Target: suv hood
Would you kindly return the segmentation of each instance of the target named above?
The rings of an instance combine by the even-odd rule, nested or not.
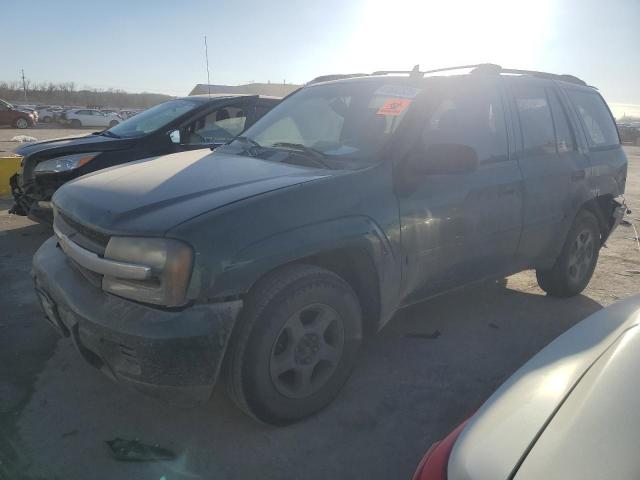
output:
[[[208,148],[147,159],[99,171],[79,178],[66,184],[56,192],[53,198],[54,205],[76,220],[108,234],[143,234],[158,235],[195,216],[231,203],[267,192],[329,176],[334,172],[234,155],[212,153]]]
[[[54,156],[65,153],[77,153],[99,151],[108,151],[128,148],[135,140],[133,139],[121,139],[108,137],[101,135],[89,135],[81,137],[76,137],[62,138],[23,144],[16,148],[14,152],[19,155],[25,157],[47,150],[47,157]]]

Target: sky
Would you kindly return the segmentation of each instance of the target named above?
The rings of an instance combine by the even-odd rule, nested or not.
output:
[[[416,63],[423,69],[488,62],[508,67],[574,74],[600,89],[616,115],[640,113],[640,0],[269,0],[217,1],[193,0],[0,0],[3,40],[0,44],[0,80],[19,80],[21,68],[32,82],[74,82],[79,87],[116,88],[134,92],[144,91],[186,96],[196,83],[207,83],[203,36],[208,40],[211,83],[235,85],[256,81],[303,83],[322,74],[364,72],[386,69],[411,69]]]

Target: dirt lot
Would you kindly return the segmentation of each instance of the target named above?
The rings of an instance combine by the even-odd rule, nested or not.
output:
[[[238,412],[219,387],[208,404],[198,409],[178,410],[115,384],[82,362],[69,339],[59,339],[43,320],[34,295],[29,274],[31,256],[51,231],[22,218],[7,215],[8,201],[0,204],[0,369],[0,478],[57,479],[241,479],[250,478],[273,479],[404,479],[409,477],[424,451],[474,409],[517,368],[542,347],[583,318],[606,305],[640,291],[640,253],[631,226],[620,227],[602,251],[596,274],[583,295],[564,300],[548,299],[537,286],[532,272],[524,272],[502,281],[476,285],[403,310],[367,347],[350,381],[334,403],[315,417],[288,428],[272,428],[256,424]],[[121,463],[111,458],[105,442],[116,437],[133,438],[171,448],[180,454],[178,461],[153,463]],[[628,147],[630,170],[626,196],[633,213],[628,218],[640,230],[640,147]],[[35,129],[20,132],[42,138],[54,131]],[[7,137],[8,129],[0,129],[0,142]],[[55,133],[74,134],[70,129]]]
[[[89,127],[79,129],[63,128],[56,124],[39,124],[35,127],[22,130],[8,127],[0,126],[0,157],[4,153],[11,153],[20,143],[11,140],[14,136],[23,135],[30,136],[40,140],[47,140],[57,138],[86,135],[101,128]]]

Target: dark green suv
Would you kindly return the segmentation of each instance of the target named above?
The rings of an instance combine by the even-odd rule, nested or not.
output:
[[[137,162],[90,174],[66,184],[53,196],[55,236],[44,244],[34,257],[35,285],[48,318],[62,334],[71,336],[85,360],[119,381],[180,404],[206,400],[222,374],[232,397],[243,410],[265,423],[284,424],[309,416],[332,401],[350,374],[364,337],[379,330],[400,308],[470,282],[536,268],[540,286],[553,297],[573,296],[585,288],[596,266],[599,250],[626,210],[617,197],[624,192],[627,164],[611,114],[599,93],[575,77],[504,69],[494,65],[481,65],[462,75],[437,76],[430,72],[392,72],[314,83],[294,93],[236,139],[215,151],[195,150]]]

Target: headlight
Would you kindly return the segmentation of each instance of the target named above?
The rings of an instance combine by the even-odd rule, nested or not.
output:
[[[174,239],[154,238],[113,237],[109,240],[103,258],[147,266],[152,268],[151,278],[144,280],[131,280],[113,277],[105,275],[102,281],[102,290],[124,297],[146,303],[150,303],[168,306],[178,306],[185,303],[186,292],[191,274],[193,263],[193,251],[187,244]]]
[[[76,169],[86,164],[98,156],[102,152],[93,152],[91,153],[82,153],[62,156],[40,162],[35,168],[35,173],[47,174],[52,173],[57,173]]]

